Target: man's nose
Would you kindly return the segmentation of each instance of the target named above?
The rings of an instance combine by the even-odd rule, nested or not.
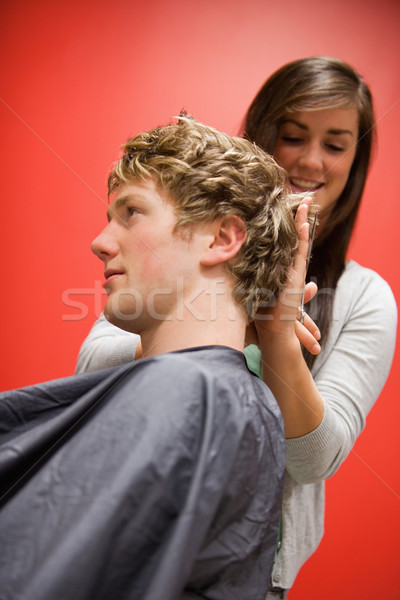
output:
[[[118,245],[115,237],[113,234],[112,225],[110,222],[97,237],[93,241],[91,245],[91,250],[100,260],[104,261],[111,257],[116,255],[118,251]]]

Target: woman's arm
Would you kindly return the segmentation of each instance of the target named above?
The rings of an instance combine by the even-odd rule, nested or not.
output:
[[[310,350],[318,337],[318,332],[313,338],[313,321],[305,322],[306,328],[298,321],[299,292],[304,275],[306,251],[303,214],[299,221],[301,237],[298,253],[287,289],[269,316],[271,320],[257,320],[256,325],[262,357],[263,378],[275,395],[284,417],[287,441],[287,470],[298,483],[313,483],[333,475],[347,456],[364,426],[366,416],[379,395],[389,373],[395,345],[397,310],[393,295],[387,283],[375,273],[354,263],[348,265],[337,286],[331,330],[320,355],[316,358],[312,377],[302,356],[300,341]]]
[[[139,357],[141,352],[140,339],[138,335],[127,332],[110,324],[102,314],[94,324],[86,339],[83,342],[79,352],[75,374],[93,371],[130,362]]]
[[[287,440],[287,467],[292,476],[301,483],[309,483],[327,478],[333,475],[348,455],[365,424],[366,417],[380,393],[388,376],[395,347],[397,312],[395,300],[388,284],[377,274],[354,263],[350,263],[340,279],[336,290],[331,330],[321,353],[317,358],[313,370],[314,381],[325,404],[325,414],[320,426],[309,434],[299,438]]]
[[[316,354],[320,349],[317,340],[319,331],[309,332],[311,320],[306,321],[304,325],[298,320],[302,292],[304,284],[308,246],[308,237],[309,227],[307,222],[308,204],[302,204],[298,210],[296,220],[300,238],[299,245],[286,289],[276,302],[276,306],[266,314],[260,314],[255,322],[262,358],[262,368],[263,378],[277,399],[285,422],[285,432],[287,439],[306,435],[318,427],[322,421],[324,414],[324,403],[302,355],[301,343]]]

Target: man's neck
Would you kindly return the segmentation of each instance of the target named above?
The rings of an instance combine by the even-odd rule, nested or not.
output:
[[[164,321],[158,324],[155,328],[141,332],[141,338],[143,350],[143,357],[194,347],[216,345],[227,346],[243,352],[244,348],[245,336],[247,321],[239,308],[234,316],[227,313],[214,320],[209,315],[201,320],[192,318],[187,314],[181,321]]]

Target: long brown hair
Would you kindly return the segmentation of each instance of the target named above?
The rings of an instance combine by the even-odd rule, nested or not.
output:
[[[368,87],[360,75],[349,65],[340,60],[328,57],[309,57],[288,63],[275,72],[264,84],[254,99],[247,112],[244,124],[244,135],[273,155],[281,122],[289,113],[298,111],[354,107],[358,110],[359,120],[359,128],[356,153],[345,188],[336,203],[327,223],[315,242],[307,279],[316,281],[320,291],[311,303],[310,312],[321,332],[322,344],[327,337],[332,319],[333,298],[339,278],[344,269],[347,251],[359,208],[370,162],[372,146],[375,134],[375,123],[372,96]],[[314,361],[314,357],[305,351],[305,357],[310,368]]]

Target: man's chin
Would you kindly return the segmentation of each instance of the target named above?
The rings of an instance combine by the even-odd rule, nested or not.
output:
[[[129,314],[125,314],[119,311],[117,314],[109,308],[106,303],[103,311],[104,317],[113,325],[121,329],[131,333],[137,333],[137,327],[138,323],[136,317]]]

